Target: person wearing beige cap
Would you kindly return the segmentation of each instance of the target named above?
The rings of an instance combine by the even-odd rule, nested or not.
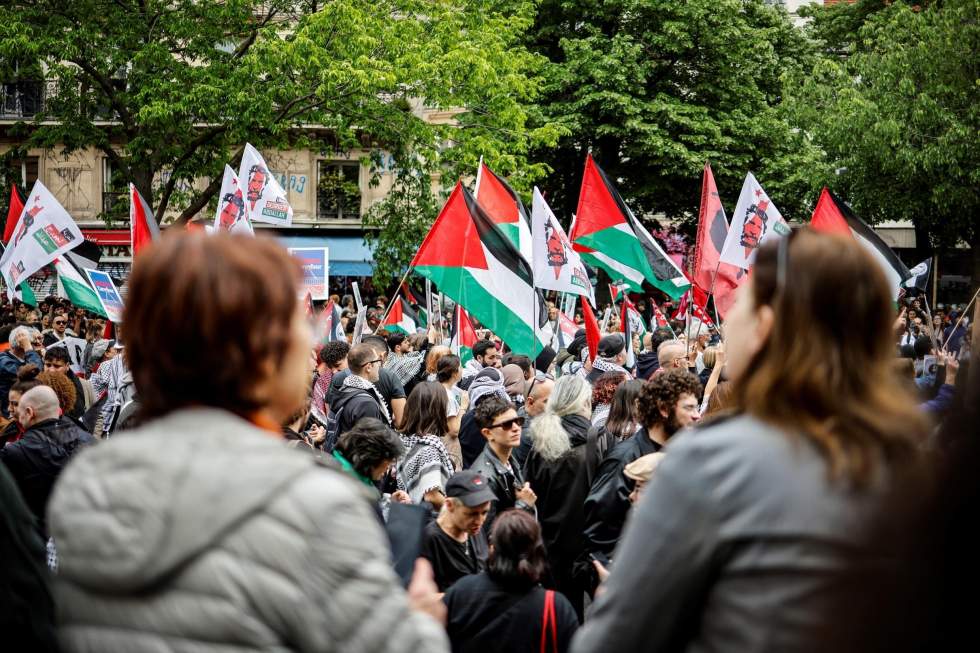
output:
[[[624,469],[624,475],[635,482],[635,486],[629,497],[630,502],[634,504],[638,501],[642,490],[652,477],[656,469],[666,454],[662,452],[655,452],[640,457],[626,465]]]

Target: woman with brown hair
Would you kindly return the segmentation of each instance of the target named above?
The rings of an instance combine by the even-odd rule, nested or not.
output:
[[[443,386],[435,382],[424,382],[417,385],[408,397],[401,431],[405,454],[397,463],[397,477],[398,489],[407,492],[413,503],[420,504],[427,501],[437,514],[445,499],[445,485],[456,469],[444,442],[450,433],[446,413],[447,397]]]
[[[579,622],[571,604],[561,593],[544,589],[539,585],[548,573],[547,558],[540,527],[534,517],[521,510],[508,510],[499,515],[493,525],[486,571],[461,578],[446,593],[445,600],[448,610],[447,628],[454,653],[514,653],[520,651],[543,651],[558,653],[566,651]]]
[[[123,437],[113,438],[78,455],[60,478],[47,512],[58,548],[60,569],[54,586],[62,651],[130,651],[142,649],[219,648],[242,650],[283,650],[440,651],[446,648],[435,584],[417,573],[407,596],[392,568],[387,540],[364,493],[341,472],[323,467],[312,456],[284,445],[280,425],[305,402],[309,386],[310,330],[296,296],[301,274],[296,260],[271,239],[172,231],[139,255],[134,264],[124,313],[127,361],[140,396],[143,425]]]
[[[835,619],[844,605],[850,614],[873,613],[876,598],[869,589],[874,578],[895,573],[893,553],[882,548],[880,534],[905,527],[890,509],[918,465],[917,440],[924,432],[916,402],[892,373],[891,327],[894,318],[889,287],[877,263],[853,240],[804,230],[759,250],[753,272],[726,321],[727,371],[733,382],[736,416],[682,434],[669,446],[614,555],[612,573],[574,647],[575,651],[755,650],[804,651],[853,649],[852,632],[835,631]]]

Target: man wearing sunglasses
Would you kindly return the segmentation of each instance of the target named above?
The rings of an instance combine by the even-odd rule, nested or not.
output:
[[[64,314],[59,313],[55,315],[51,323],[52,328],[44,331],[44,346],[48,347],[63,340],[67,336],[74,336],[75,334],[68,327],[68,317]]]
[[[379,378],[382,360],[372,345],[362,343],[352,347],[347,356],[350,374],[343,380],[342,388],[331,402],[327,428],[327,438],[328,446],[336,442],[338,438],[354,427],[361,418],[369,417],[378,419],[388,426],[393,426],[389,408],[375,385]]]
[[[475,408],[474,417],[487,443],[483,451],[470,468],[484,476],[496,499],[484,525],[484,531],[489,535],[496,515],[511,508],[518,508],[534,513],[534,506],[537,497],[524,478],[522,471],[511,454],[520,444],[524,418],[519,416],[511,402],[496,395],[485,399]]]

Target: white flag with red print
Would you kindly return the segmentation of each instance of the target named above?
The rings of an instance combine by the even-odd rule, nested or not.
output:
[[[288,202],[286,193],[270,170],[261,154],[250,144],[246,144],[238,176],[239,181],[244,184],[245,203],[251,222],[263,222],[278,225],[292,225],[293,210]]]
[[[244,194],[239,182],[239,177],[231,167],[227,165],[225,167],[213,229],[213,233],[225,231],[235,234],[240,234],[254,235],[246,206]]]
[[[13,234],[0,260],[0,270],[7,286],[8,298],[12,300],[15,296],[18,284],[67,251],[83,243],[83,235],[75,222],[63,207],[38,179],[26,199]]]
[[[720,259],[722,263],[728,263],[747,270],[753,265],[758,248],[768,239],[785,237],[791,232],[789,227],[762,187],[750,171],[746,177],[738,200]]]
[[[532,217],[532,232],[533,274],[535,287],[585,296],[595,305],[594,292],[585,267],[578,253],[573,250],[572,245],[566,234],[536,186],[533,192]]]

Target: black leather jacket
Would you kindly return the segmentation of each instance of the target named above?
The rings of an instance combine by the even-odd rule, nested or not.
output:
[[[613,447],[602,461],[585,502],[585,527],[584,531],[587,551],[610,560],[616,547],[630,506],[629,496],[636,484],[623,474],[626,465],[642,456],[659,451],[663,447],[650,439],[645,428],[641,429],[635,435]]]
[[[524,485],[525,479],[521,469],[511,457],[511,464],[510,468],[500,461],[487,443],[483,451],[477,458],[469,469],[478,472],[486,478],[489,486],[496,496],[483,528],[485,533],[489,536],[493,522],[497,514],[512,508],[520,508],[535,514],[534,508],[517,499],[515,489]]]

